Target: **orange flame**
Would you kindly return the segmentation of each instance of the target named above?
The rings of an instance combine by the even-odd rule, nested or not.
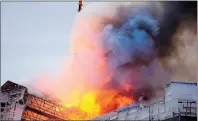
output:
[[[108,112],[113,111],[117,109],[131,104],[134,103],[133,97],[129,97],[121,95],[120,95],[118,91],[113,89],[109,89],[111,90],[104,90],[90,91],[83,94],[77,99],[75,99],[80,101],[76,102],[74,100],[74,103],[69,105],[68,103],[64,105],[67,106],[67,109],[73,108],[72,107],[76,109],[76,110],[70,112],[69,110],[65,110],[69,112],[68,118],[71,120],[76,120],[81,119],[88,120],[101,115]]]

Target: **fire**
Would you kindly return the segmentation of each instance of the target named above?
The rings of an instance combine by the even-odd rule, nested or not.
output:
[[[48,91],[52,95],[60,99],[66,108],[65,110],[68,120],[88,120],[93,118],[115,110],[124,106],[130,105],[134,103],[134,98],[130,91],[132,87],[126,84],[122,84],[121,79],[119,81],[112,81],[116,70],[113,68],[109,68],[115,63],[111,62],[105,53],[109,51],[106,46],[103,46],[107,42],[101,40],[107,35],[103,36],[101,32],[104,28],[103,23],[104,25],[103,17],[99,15],[92,14],[88,15],[81,15],[77,16],[81,18],[77,19],[72,29],[71,36],[71,44],[70,51],[64,72],[62,73],[60,78],[55,81],[51,81],[51,84],[49,81],[43,82],[36,85],[45,91],[44,92]],[[45,85],[47,89],[44,89],[43,86],[38,86],[39,85]],[[113,13],[110,18],[114,16]]]
[[[107,90],[99,90],[89,91],[81,95],[80,99],[77,100],[80,100],[77,105],[74,101],[74,104],[67,104],[67,108],[66,112],[69,112],[69,120],[77,120],[81,119],[88,120],[101,115],[115,110],[122,107],[130,105],[134,103],[134,100],[132,96],[126,96],[119,94],[119,91],[114,89],[111,89]],[[73,111],[68,111],[71,109],[73,109]]]
[[[94,112],[93,111],[97,113],[100,111],[100,108],[98,104],[96,104],[96,97],[94,93],[88,93],[84,95],[83,95],[81,104],[80,105],[81,110],[88,113],[90,112]]]

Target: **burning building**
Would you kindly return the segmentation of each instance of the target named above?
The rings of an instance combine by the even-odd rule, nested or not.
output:
[[[179,119],[184,120],[182,119],[191,120],[196,120],[197,114],[197,96],[196,98],[197,83],[179,82],[174,81],[167,85],[164,89],[165,93],[164,98],[165,99],[158,102],[146,105],[142,104],[133,104],[129,106],[124,107],[100,117],[93,119],[95,120],[171,120],[169,119],[175,120]],[[12,82],[8,80],[1,88],[1,94],[0,98],[1,106],[1,119],[6,120],[60,120],[75,119],[70,116],[74,114],[77,115],[83,115],[75,109],[67,109],[63,106],[56,100],[52,99],[48,96],[40,96],[32,94],[28,92],[28,88]]]
[[[175,116],[179,116],[179,118],[189,117],[193,119],[196,117],[196,83],[192,83],[170,82],[170,80],[196,80],[197,75],[196,62],[196,44],[197,36],[196,32],[197,20],[196,12],[192,12],[183,5],[185,3],[171,2],[126,2],[112,3],[103,2],[105,3],[92,4],[88,7],[84,8],[76,17],[72,28],[70,48],[68,58],[65,69],[62,76],[58,79],[50,82],[49,79],[39,79],[35,84],[39,89],[54,95],[65,105],[63,106],[47,96],[39,96],[31,93],[28,88],[9,81],[2,86],[1,91],[1,95],[2,109],[1,114],[3,119],[26,120],[49,120],[47,119],[58,120],[90,119],[110,112],[113,112],[97,119],[108,119],[121,120],[125,119],[138,120],[148,119],[161,120],[169,119]],[[163,97],[164,94],[164,98],[158,103],[155,98]],[[198,7],[194,6],[193,11]],[[115,117],[109,116],[115,114]],[[169,84],[164,88],[165,84]],[[188,17],[191,21],[187,20]],[[123,108],[125,106],[129,107]]]
[[[134,104],[130,106],[127,106],[105,115],[94,119],[95,120],[150,120],[160,120],[177,121],[175,120],[182,121],[188,121],[186,120],[196,121],[197,119],[197,83],[177,82],[172,82],[165,86],[164,91],[165,91],[164,100],[159,101],[151,104],[146,105],[140,104]]]
[[[64,108],[58,101],[48,98],[50,97],[44,96],[37,96],[28,92],[28,88],[12,82],[11,81],[7,81],[3,86],[2,84],[1,91],[0,101],[1,103],[1,119],[6,120],[52,120],[62,120],[66,119],[66,114],[63,113],[64,109]]]

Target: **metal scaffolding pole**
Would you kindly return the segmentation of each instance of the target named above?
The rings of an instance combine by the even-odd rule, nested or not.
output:
[[[64,107],[57,103],[51,100],[48,100],[43,98],[37,97],[33,95],[29,94],[27,94],[27,105],[23,113],[22,118],[24,120],[39,120],[37,119],[46,120],[66,120],[67,118],[65,112],[64,114],[65,109]]]

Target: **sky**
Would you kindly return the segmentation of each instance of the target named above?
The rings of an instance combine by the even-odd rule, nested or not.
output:
[[[34,81],[40,74],[52,74],[56,75],[60,74],[63,67],[64,62],[67,58],[69,47],[69,38],[75,16],[76,16],[78,7],[78,2],[2,2],[1,5],[1,85],[3,84],[8,80],[21,84]]]

